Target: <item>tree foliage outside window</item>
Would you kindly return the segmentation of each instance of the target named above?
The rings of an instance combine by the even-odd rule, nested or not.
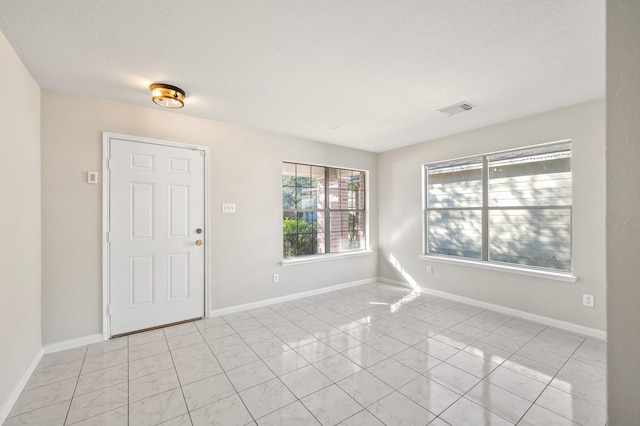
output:
[[[425,205],[424,214],[425,236],[425,254],[454,256],[490,262],[498,262],[565,271],[571,271],[571,231],[572,201],[571,146],[569,141],[489,154],[468,158],[425,164]]]
[[[303,220],[290,219],[284,216],[283,221],[284,253],[284,258],[309,254],[316,254],[317,232],[317,227],[315,222],[310,223]]]
[[[283,258],[360,250],[366,248],[366,205],[365,201],[366,175],[364,171],[335,168],[284,162],[283,167],[282,183],[283,215]]]

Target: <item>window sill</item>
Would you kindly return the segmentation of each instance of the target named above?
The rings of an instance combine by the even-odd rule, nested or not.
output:
[[[514,274],[530,276],[566,282],[576,282],[578,277],[570,273],[549,271],[545,270],[530,268],[511,266],[510,265],[463,259],[451,258],[442,256],[430,255],[420,255],[419,258],[426,261],[430,261],[440,263],[445,263],[497,271],[505,272]]]
[[[360,250],[351,252],[326,254],[307,256],[303,256],[292,258],[282,260],[281,265],[284,266],[291,266],[301,264],[318,262],[327,261],[345,258],[350,257],[354,257],[368,255],[373,253],[373,250]]]

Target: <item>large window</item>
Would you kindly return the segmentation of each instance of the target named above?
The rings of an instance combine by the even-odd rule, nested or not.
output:
[[[366,222],[365,183],[366,172],[362,171],[284,162],[282,172],[283,220],[283,258],[331,253],[339,253],[366,249]]]
[[[489,262],[498,262],[565,271],[571,271],[571,227],[572,205],[571,147],[569,141],[454,160],[428,164],[424,165],[425,189],[425,254],[453,256]]]

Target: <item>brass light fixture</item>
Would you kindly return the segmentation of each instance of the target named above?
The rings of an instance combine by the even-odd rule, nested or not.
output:
[[[176,109],[184,107],[184,100],[185,92],[178,87],[166,84],[153,84],[149,87],[152,93],[152,99],[154,103],[162,107]]]

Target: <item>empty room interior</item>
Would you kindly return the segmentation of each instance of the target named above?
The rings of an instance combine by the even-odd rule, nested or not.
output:
[[[2,165],[0,224],[0,423],[7,425],[572,425],[627,426],[640,424],[640,324],[639,320],[640,184],[637,171],[640,154],[640,3],[634,0],[493,1],[489,0],[263,1],[62,1],[4,0],[0,3],[0,79],[2,85],[0,161]]]

